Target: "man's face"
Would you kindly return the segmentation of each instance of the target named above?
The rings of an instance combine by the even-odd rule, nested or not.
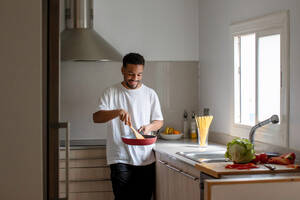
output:
[[[127,64],[127,66],[126,67],[122,67],[122,72],[126,86],[130,88],[131,89],[135,89],[139,86],[142,79],[143,72],[144,66],[142,65],[131,64]]]

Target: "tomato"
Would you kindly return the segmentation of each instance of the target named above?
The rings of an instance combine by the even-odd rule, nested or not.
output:
[[[273,157],[268,160],[268,163],[274,164],[278,164],[285,165],[294,164],[296,156],[295,153],[291,152],[292,153],[287,153],[282,155],[279,157]]]
[[[260,161],[260,154],[255,154],[255,160],[254,158],[251,162],[255,163],[259,163]]]
[[[267,163],[268,161],[268,155],[266,153],[262,153],[260,154],[255,154],[255,159],[252,160],[253,163]]]
[[[267,163],[268,161],[268,155],[265,153],[261,153],[260,156],[260,162],[263,163]]]

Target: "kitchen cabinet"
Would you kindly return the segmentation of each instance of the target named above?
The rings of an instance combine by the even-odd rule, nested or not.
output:
[[[300,183],[300,176],[293,176],[291,177],[274,177],[264,178],[260,177],[252,179],[253,178],[245,178],[241,179],[237,178],[223,179],[213,179],[205,181],[205,200],[224,200],[222,199],[239,200],[241,199],[246,200],[263,200],[270,199],[274,200],[293,199],[299,199],[300,191],[299,193]]]
[[[193,166],[189,166],[179,162],[172,157],[168,157],[160,153],[156,152],[156,192],[155,194],[156,200],[180,200],[184,199],[195,200],[200,200],[200,171],[194,171]]]
[[[196,167],[197,162],[191,160],[177,154],[177,152],[200,152],[197,146],[189,141],[178,141],[174,142],[166,141],[158,141],[155,148],[156,162],[156,192],[155,196],[157,200],[181,199],[220,200],[226,199],[235,200],[261,200],[270,199],[274,200],[291,199],[299,199],[300,193],[300,173],[296,170],[287,171],[279,173],[276,171],[271,171],[247,174],[249,171],[234,173],[219,173],[215,176],[209,168],[214,165],[218,165],[223,163],[202,163],[203,167]],[[207,151],[214,151],[225,147],[215,144],[211,144]],[[220,168],[214,167],[215,170]],[[221,166],[222,169],[226,167]],[[281,170],[278,166],[279,172]]]

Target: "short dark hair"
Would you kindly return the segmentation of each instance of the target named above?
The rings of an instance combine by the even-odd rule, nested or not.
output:
[[[127,64],[143,65],[144,67],[145,62],[144,57],[141,55],[137,53],[129,53],[123,57],[123,67],[125,67],[126,69]]]

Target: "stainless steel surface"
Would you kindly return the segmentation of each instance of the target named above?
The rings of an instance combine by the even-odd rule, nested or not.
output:
[[[269,164],[264,164],[265,167],[273,171],[274,170],[277,168],[273,165]]]
[[[66,9],[65,8],[66,27],[67,29],[78,28],[92,28],[93,26],[93,1],[91,0],[67,0],[65,5]]]
[[[224,157],[225,153],[225,151],[214,151],[210,152],[177,152],[176,154],[180,155],[184,157],[194,161],[197,162],[215,163],[216,162],[226,162],[229,160]]]
[[[66,0],[66,8],[65,12],[66,28],[61,35],[61,60],[86,61],[121,61],[123,56],[93,29],[93,0]]]
[[[279,118],[278,115],[274,115],[268,119],[261,122],[252,127],[249,134],[249,140],[253,145],[254,143],[254,136],[255,132],[258,128],[270,123],[271,123],[275,124],[279,122]]]
[[[68,122],[62,122],[58,124],[59,128],[65,128],[66,130],[65,135],[66,133],[65,144],[65,155],[66,153],[65,160],[65,191],[65,195],[67,195],[63,198],[61,199],[65,199],[68,200],[69,198],[69,163],[70,145],[70,123]]]

